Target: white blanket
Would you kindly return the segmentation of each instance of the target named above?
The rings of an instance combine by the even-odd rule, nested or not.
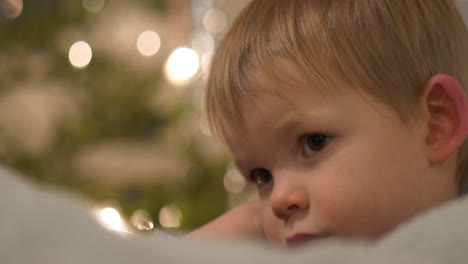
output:
[[[308,246],[295,250],[289,250],[269,247],[261,243],[252,241],[204,241],[184,240],[167,236],[162,234],[144,238],[125,238],[106,231],[91,218],[81,200],[65,192],[42,186],[36,186],[9,171],[0,168],[0,263],[5,264],[66,264],[98,263],[103,264],[136,263],[205,263],[253,263],[283,264],[320,263],[396,263],[427,264],[438,263],[442,264],[468,263],[468,199],[464,198],[433,210],[405,224],[382,240],[373,244],[356,241],[329,242],[316,246]]]

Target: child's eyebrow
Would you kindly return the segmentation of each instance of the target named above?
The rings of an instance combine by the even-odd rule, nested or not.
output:
[[[299,120],[301,119],[295,115],[294,117],[288,118],[280,123],[278,126],[278,130],[279,134],[287,134],[291,132],[292,131],[296,131],[303,125],[303,121]]]
[[[298,133],[304,127],[306,123],[310,123],[319,118],[315,117],[308,114],[298,113],[293,113],[283,118],[279,118],[274,128],[275,137],[282,138],[286,136],[294,135]]]

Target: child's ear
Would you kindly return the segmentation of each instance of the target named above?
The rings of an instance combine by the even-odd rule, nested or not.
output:
[[[427,114],[428,118],[428,131],[426,141],[429,151],[429,161],[433,164],[441,163],[448,159],[452,153],[456,151],[466,138],[468,134],[468,104],[466,95],[462,86],[454,79],[447,75],[441,74],[437,74],[428,81],[425,86],[425,92],[422,97],[424,110]]]

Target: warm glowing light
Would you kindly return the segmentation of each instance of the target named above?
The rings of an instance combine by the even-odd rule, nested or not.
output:
[[[70,48],[69,53],[69,58],[70,62],[74,67],[81,68],[85,67],[90,63],[92,56],[92,50],[89,44],[83,41],[78,41],[73,44]]]
[[[154,227],[154,225],[150,215],[144,210],[137,210],[137,211],[133,213],[130,219],[131,224],[137,228],[138,230],[145,231],[152,230]]]
[[[179,85],[183,85],[189,83],[198,70],[200,64],[198,54],[193,50],[185,47],[181,47],[173,51],[166,63],[165,72],[168,79],[172,84]]]
[[[160,47],[160,38],[159,36],[156,32],[149,30],[142,32],[139,36],[137,40],[137,48],[140,53],[144,56],[152,56],[156,54],[159,51]]]
[[[205,14],[203,18],[203,24],[208,31],[212,33],[218,33],[224,30],[227,24],[227,18],[224,12],[220,10],[216,9],[212,9],[208,10]]]
[[[82,0],[82,5],[85,10],[92,13],[96,13],[100,11],[103,8],[104,4],[104,0]]]
[[[14,19],[18,17],[21,13],[23,9],[23,0],[4,0],[2,1],[3,5],[2,8],[0,8],[1,11],[3,8],[3,14],[5,18],[10,19]]]
[[[180,210],[177,206],[173,205],[166,205],[160,210],[159,217],[159,221],[161,225],[162,226],[166,228],[176,228],[180,227],[181,222],[182,218],[182,214]]]
[[[226,173],[226,174],[224,178],[224,186],[227,191],[231,193],[238,193],[242,191],[245,187],[246,184],[244,179],[242,175],[236,170],[231,170]]]
[[[200,31],[194,33],[191,44],[193,50],[194,49],[198,54],[202,54],[213,51],[215,46],[215,41],[213,37],[209,32],[204,31]]]
[[[102,209],[101,209],[98,215],[101,221],[107,228],[118,231],[125,231],[123,222],[119,213],[117,210],[111,207],[107,207]]]
[[[209,73],[211,62],[213,56],[213,52],[208,52],[204,54],[203,53],[201,60],[201,68],[202,72],[206,75]]]

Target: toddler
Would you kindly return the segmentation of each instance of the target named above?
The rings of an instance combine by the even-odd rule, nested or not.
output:
[[[468,106],[465,88],[468,84],[468,34],[453,0],[254,0],[244,8],[220,44],[213,58],[206,93],[207,115],[211,131],[229,148],[238,169],[247,180],[257,185],[260,200],[243,204],[194,232],[190,236],[263,237],[274,243],[290,246],[331,237],[369,239],[379,239],[413,217],[460,196],[463,180],[467,177],[468,157],[466,138],[468,134]]]

